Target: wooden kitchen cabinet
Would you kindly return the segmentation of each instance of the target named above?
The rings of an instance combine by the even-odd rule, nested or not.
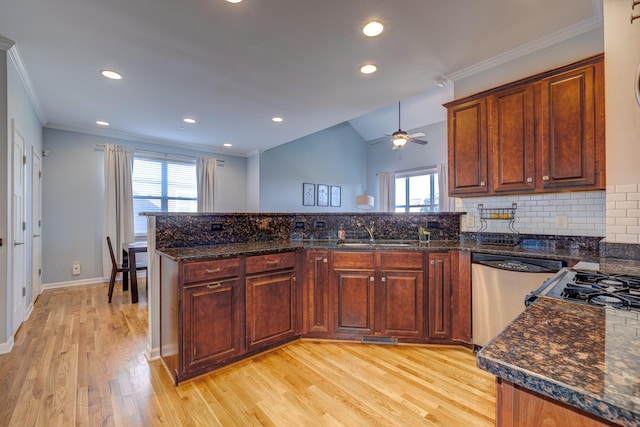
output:
[[[303,289],[303,320],[304,330],[302,331],[305,336],[325,337],[333,333],[333,306],[331,303],[331,292],[329,280],[329,250],[307,250],[304,259],[304,273],[305,281]]]
[[[280,344],[295,338],[296,334],[296,320],[297,316],[295,263],[296,259],[294,252],[280,253],[246,257],[246,326],[247,350],[251,351]]]
[[[501,427],[534,426],[567,426],[598,427],[613,426],[614,424],[574,407],[518,386],[510,382],[497,378],[496,385],[496,426]]]
[[[451,328],[451,340],[458,343],[461,343],[472,348],[472,323],[471,300],[471,253],[467,251],[450,251],[449,253],[451,268]]]
[[[449,137],[448,150],[450,195],[460,196],[467,195],[480,195],[485,194],[489,191],[488,180],[488,151],[487,128],[487,102],[484,97],[448,107],[448,133]]]
[[[427,311],[429,316],[428,323],[427,335],[429,339],[446,340],[450,339],[451,335],[452,308],[451,301],[451,267],[450,256],[448,252],[430,252],[428,255],[428,296]]]
[[[458,197],[605,189],[604,82],[604,59],[602,54],[445,104],[448,110],[449,194]]]
[[[551,76],[535,84],[536,93],[540,100],[537,113],[537,132],[539,136],[541,163],[540,175],[542,188],[546,190],[587,189],[605,189],[604,103],[604,63],[599,61],[587,65]]]
[[[366,252],[332,251],[332,276],[334,300],[334,333],[339,334],[348,334],[361,336],[374,334],[375,274],[375,252],[371,251]]]
[[[420,252],[389,252],[380,252],[380,260],[379,264],[381,289],[380,328],[381,335],[403,338],[424,339],[424,276],[423,271],[424,255]]]
[[[338,337],[351,335],[360,337],[367,336],[396,337],[411,341],[424,341],[424,280],[423,267],[424,253],[420,251],[384,251],[350,252],[332,251],[332,276],[335,313],[334,318],[335,332]]]
[[[244,336],[244,295],[241,280],[241,260],[237,257],[222,260],[200,261],[175,261],[162,257],[160,266],[161,284],[160,311],[161,315],[160,336],[160,349],[161,357],[176,383],[212,369],[238,357],[245,353]]]

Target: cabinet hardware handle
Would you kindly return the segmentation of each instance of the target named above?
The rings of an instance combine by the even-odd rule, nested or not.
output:
[[[547,181],[549,180],[549,176],[547,175],[545,175],[542,177],[543,181]]]
[[[277,260],[271,260],[266,262],[267,266],[274,266],[279,264],[279,261]]]
[[[382,282],[386,282],[387,278],[386,277],[382,277],[381,280]]]
[[[215,284],[208,284],[207,287],[209,289],[216,289],[222,287],[222,283],[217,283]]]
[[[486,185],[485,181],[481,181],[480,184],[480,186],[485,186]]]
[[[221,272],[221,268],[217,268],[213,269],[205,269],[206,273],[216,273]]]
[[[529,183],[533,182],[533,178],[532,177],[528,177],[526,181],[528,183]]]
[[[434,261],[433,259],[431,262],[432,265],[435,265],[436,263],[435,259]]]
[[[325,257],[324,259],[323,257],[323,263],[327,263],[328,261],[329,260]]]

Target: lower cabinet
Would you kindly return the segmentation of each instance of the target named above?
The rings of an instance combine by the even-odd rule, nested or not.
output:
[[[579,409],[523,388],[498,378],[496,384],[496,426],[501,427],[526,426],[566,426],[601,427],[615,425]]]
[[[236,277],[207,284],[188,287],[184,288],[183,309],[185,322],[184,329],[185,369],[191,370],[238,356],[244,352],[242,308],[242,288],[240,279]]]
[[[295,256],[293,252],[247,257],[246,264],[246,324],[247,350],[251,351],[283,343],[295,337],[296,331],[296,295]]]
[[[332,277],[334,316],[334,332],[339,335],[348,334],[360,336],[367,335],[373,335],[374,331],[375,275],[374,265],[375,261],[375,252],[350,252],[332,251]]]
[[[451,271],[450,256],[448,252],[433,252],[428,254],[429,275],[428,282],[428,301],[427,310],[429,319],[428,321],[427,336],[431,339],[450,339],[451,335],[452,308],[451,291]]]
[[[329,250],[309,250],[305,252],[304,263],[303,307],[303,333],[308,336],[321,337],[326,337],[333,332],[333,304],[331,304],[331,290],[329,284]]]

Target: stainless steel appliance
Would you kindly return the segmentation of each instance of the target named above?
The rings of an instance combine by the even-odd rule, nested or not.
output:
[[[564,268],[549,279],[541,286],[526,297],[525,304],[530,305],[539,295],[569,300],[574,302],[600,306],[604,306],[635,311],[640,311],[640,277],[620,274],[607,274],[597,271]]]
[[[535,290],[564,266],[563,261],[499,255],[472,253],[472,337],[474,345],[482,347],[520,314],[525,309],[524,300],[525,296]]]

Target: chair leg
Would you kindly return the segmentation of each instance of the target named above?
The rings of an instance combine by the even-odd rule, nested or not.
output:
[[[115,269],[112,269],[109,286],[108,295],[108,301],[110,304],[112,300],[112,296],[114,288],[116,276],[117,273]]]

